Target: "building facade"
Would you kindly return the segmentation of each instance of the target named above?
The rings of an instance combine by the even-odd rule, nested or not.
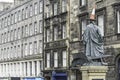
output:
[[[43,0],[45,1],[44,6],[44,15],[45,13],[44,20],[44,67],[45,65],[44,70],[43,72],[46,79],[50,80],[51,78],[55,78],[55,77],[56,73],[57,75],[61,75],[56,78],[57,79],[61,78],[62,79],[67,79],[67,71],[69,67],[69,57],[66,55],[69,55],[69,37],[68,39],[69,35],[69,29],[68,25],[69,27],[68,11],[69,7],[68,9],[69,2],[66,0]]]
[[[37,77],[42,75],[41,71],[43,68],[43,58],[42,60],[43,52],[43,10],[44,12],[43,7],[44,0],[28,0],[22,3],[23,4],[16,5],[10,9],[7,10],[0,13],[0,56],[1,54],[0,61],[0,77]]]
[[[81,65],[84,60],[82,59],[84,52],[84,48],[82,40],[82,35],[89,21],[87,21],[92,10],[94,3],[96,3],[96,24],[101,28],[101,32],[104,39],[104,43],[105,53],[103,54],[108,54],[112,56],[105,59],[105,61],[109,63],[108,64],[109,69],[106,76],[106,80],[119,80],[120,78],[120,71],[119,73],[120,67],[120,40],[119,42],[120,37],[119,32],[120,34],[120,1],[118,0],[25,0],[25,2],[22,2],[22,0],[15,0],[15,6],[10,9],[4,11],[0,13],[0,56],[1,54],[0,61],[0,77],[36,77],[41,76],[42,72],[44,73],[44,76],[46,80],[62,79],[65,80],[82,80],[82,74],[80,70]]]
[[[89,24],[89,21],[87,20],[89,17],[92,11],[94,4],[96,4],[96,12],[95,10],[96,16],[96,24],[101,28],[101,32],[104,39],[104,54],[107,54],[112,56],[104,59],[108,64],[109,69],[106,76],[106,80],[119,80],[120,78],[119,72],[120,68],[119,63],[120,65],[119,59],[120,61],[119,53],[120,49],[119,36],[119,20],[120,12],[119,14],[120,8],[120,1],[118,0],[84,0],[70,0],[71,5],[70,8],[70,42],[70,52],[71,56],[72,56],[70,61],[73,68],[71,68],[71,74],[73,75],[71,79],[72,80],[81,80],[81,76],[78,76],[82,73],[81,72],[79,69],[79,63],[77,63],[73,64],[78,56],[79,54],[80,56],[82,52],[83,54],[84,52],[84,48],[82,40],[82,35],[85,29],[86,29],[86,25]],[[79,55],[80,60],[81,60],[81,58]]]
[[[107,74],[106,77],[107,80],[119,80],[120,78],[119,74],[120,66],[119,67],[120,62],[120,58],[119,53],[120,49],[119,40],[119,32],[120,32],[119,28],[120,24],[119,25],[120,7],[120,1],[118,0],[56,0],[45,0],[44,8],[45,12],[44,33],[44,43],[45,41],[44,48],[44,73],[47,80],[54,79],[52,80],[56,79],[62,76],[59,74],[63,74],[62,78],[62,79],[67,80],[81,80],[82,78],[82,74],[80,70],[81,63],[83,62],[82,59],[84,52],[84,46],[82,40],[82,35],[85,29],[87,24],[89,24],[89,20],[88,22],[87,19],[91,13],[93,8],[94,3],[96,3],[96,24],[101,28],[101,32],[104,39],[104,47],[105,53],[103,54],[108,54],[112,56],[104,59],[106,60],[104,61],[108,62],[108,65],[109,69]],[[63,37],[64,34],[66,34],[66,38]],[[63,26],[64,24],[66,27],[65,29]],[[67,76],[67,78],[63,77],[63,76]],[[56,76],[54,75],[57,75],[57,77]]]

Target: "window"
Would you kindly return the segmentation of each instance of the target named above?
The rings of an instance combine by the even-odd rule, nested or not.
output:
[[[104,15],[99,15],[97,16],[98,18],[98,26],[100,27],[101,35],[104,36]]]
[[[18,34],[18,39],[22,38],[21,37],[21,32],[19,27],[18,30],[18,32],[17,36]]]
[[[10,16],[8,16],[8,25],[10,25],[10,20],[11,22]]]
[[[56,27],[54,27],[54,40],[57,40],[58,38],[58,28]]]
[[[7,25],[7,17],[5,17],[5,28]]]
[[[17,56],[16,47],[15,45],[14,47],[13,51],[14,49],[13,55],[16,59]]]
[[[18,21],[22,20],[21,19],[21,11],[19,9],[18,14]]]
[[[47,18],[50,17],[50,13],[51,9],[50,5],[45,6],[47,7],[47,11],[46,16]]]
[[[41,34],[42,32],[43,23],[41,19],[39,22],[39,30]]]
[[[25,18],[28,18],[28,7],[26,7],[25,16]]]
[[[62,0],[62,12],[65,12],[66,10],[66,4],[67,6],[66,0]]]
[[[22,37],[26,36],[24,35],[25,33],[24,26],[22,26]]]
[[[82,19],[81,21],[82,33],[83,34],[86,28],[87,24],[87,23],[86,19]]]
[[[118,30],[117,28],[118,31],[116,32],[120,33],[120,11],[117,11],[117,26]]]
[[[4,36],[5,43],[6,41],[7,43],[7,39],[5,38],[7,38],[6,33],[5,31]]]
[[[62,38],[65,39],[67,35],[66,26],[66,24],[62,24]]]
[[[9,48],[8,46],[7,51],[7,57],[9,60],[10,55],[9,57],[9,51],[10,53]]]
[[[11,24],[15,23],[14,22],[14,16],[15,15],[11,14]]]
[[[54,52],[54,67],[58,67],[58,53],[56,52]]]
[[[41,0],[39,4],[39,8],[40,14],[43,10],[43,1]]]
[[[2,17],[2,28],[4,28],[4,19]]]
[[[28,54],[28,46],[29,45],[25,44],[25,56],[29,55]]]
[[[30,31],[28,32],[30,32],[30,36],[33,35],[33,31],[32,22],[29,26]]]
[[[2,43],[4,43],[4,35],[2,33],[1,37],[2,37],[1,41],[2,39]]]
[[[10,32],[8,30],[8,43],[10,40]]]
[[[47,38],[47,42],[50,42],[50,29],[48,27],[47,32],[47,36],[46,34]]]
[[[29,45],[30,48],[29,49],[30,52],[29,52],[31,56],[33,54],[32,50],[33,52],[33,47],[31,42]]]
[[[30,34],[29,33],[28,30],[29,32],[28,28],[29,30],[28,25],[25,25],[25,35],[26,37]]]
[[[40,39],[39,44],[39,49],[40,55],[42,52],[43,46],[42,45],[42,41]]]
[[[46,57],[47,61],[47,68],[51,67],[50,66],[50,53],[47,53],[47,59]]]
[[[22,20],[25,19],[25,11],[26,10],[22,9]]]
[[[36,16],[38,9],[38,4],[36,2],[34,5],[34,13]]]
[[[34,31],[36,35],[37,33],[37,29],[38,31],[37,26],[37,22],[34,22]]]
[[[37,54],[37,42],[34,42],[34,54]]]
[[[59,3],[54,3],[54,10],[53,14],[56,15],[57,15],[58,11],[57,12],[58,6],[57,8],[58,4]]]
[[[66,51],[63,51],[62,54],[62,59],[63,67],[66,67],[67,65],[67,58]]]
[[[81,6],[85,6],[86,4],[86,0],[80,0],[80,4]]]
[[[33,8],[31,4],[30,6],[30,16],[34,15],[33,14],[32,11],[33,13]]]
[[[18,39],[17,38],[17,32],[15,28],[14,30],[14,40]]]
[[[15,24],[17,21],[17,12],[15,12]]]
[[[13,30],[11,30],[11,41],[13,41],[13,37],[14,35]]]

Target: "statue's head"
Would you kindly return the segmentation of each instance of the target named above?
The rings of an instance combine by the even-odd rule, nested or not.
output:
[[[96,19],[95,18],[95,11],[96,5],[94,5],[92,12],[90,15],[90,18],[88,19],[90,23],[95,23]]]

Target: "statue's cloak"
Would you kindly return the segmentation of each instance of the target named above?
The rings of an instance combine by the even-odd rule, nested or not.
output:
[[[91,57],[91,58],[95,57],[99,57],[102,56],[104,51],[103,50],[103,38],[100,31],[100,27],[92,23],[88,24],[90,25],[87,25],[86,29],[83,34],[83,40],[85,47],[85,52],[87,57]]]

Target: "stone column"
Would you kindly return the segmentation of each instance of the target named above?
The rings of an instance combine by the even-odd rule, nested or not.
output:
[[[35,76],[35,63],[36,62],[32,61],[32,76]]]
[[[41,71],[40,68],[40,61],[38,59],[37,64],[37,77],[39,75]]]
[[[30,78],[30,62],[28,60],[27,65],[27,73]]]
[[[6,75],[8,78],[8,63],[6,63]]]
[[[25,62],[23,62],[23,70],[24,68],[23,72],[24,74],[22,75],[26,76],[26,71]]]
[[[11,63],[9,63],[9,76],[11,76]]]
[[[20,62],[20,76],[23,77],[23,70],[22,72],[23,69],[22,62]]]

